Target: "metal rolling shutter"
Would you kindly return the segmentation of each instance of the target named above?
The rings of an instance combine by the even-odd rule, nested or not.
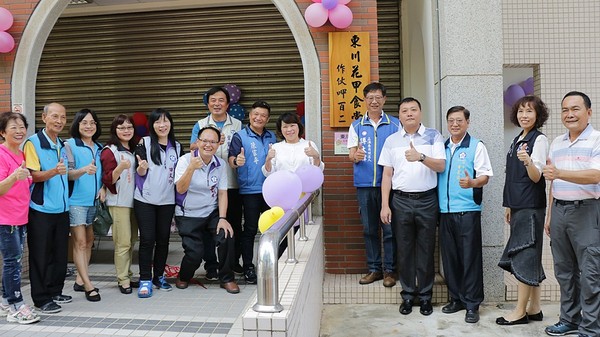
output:
[[[246,109],[246,115],[254,100],[263,99],[272,105],[272,115],[268,128],[274,131],[274,123],[280,113],[296,110],[296,104],[304,99],[304,86],[303,71],[299,52],[287,24],[273,4],[229,7],[207,8],[60,18],[51,33],[44,49],[39,69],[36,90],[36,111],[40,111],[45,104],[54,101],[64,104],[68,112],[68,126],[64,128],[66,134],[74,113],[82,108],[90,108],[99,113],[103,128],[102,142],[107,139],[109,125],[115,115],[121,113],[148,112],[157,107],[165,108],[173,114],[177,138],[187,148],[192,127],[197,120],[206,116],[207,109],[202,101],[204,92],[214,85],[236,84],[242,91],[241,103]],[[39,127],[43,124],[39,115],[35,126]]]
[[[391,113],[395,116],[398,116],[397,105],[401,98],[401,76],[400,11],[400,0],[377,0],[379,55],[379,68],[380,82],[386,86],[387,90],[387,101],[384,110]]]

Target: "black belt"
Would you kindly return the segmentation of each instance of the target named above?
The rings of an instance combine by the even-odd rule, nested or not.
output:
[[[590,202],[598,199],[592,199],[574,200],[564,200],[554,199],[555,203],[561,205],[574,205],[577,207],[585,202]]]
[[[434,188],[427,191],[421,192],[405,192],[398,190],[396,190],[393,192],[400,196],[405,197],[412,199],[418,199],[432,195],[436,193],[436,189]]]

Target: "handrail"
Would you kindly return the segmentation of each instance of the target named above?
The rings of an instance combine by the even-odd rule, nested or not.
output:
[[[287,263],[296,263],[295,252],[294,232],[290,230],[298,220],[300,220],[301,230],[301,238],[307,240],[306,236],[302,234],[306,231],[302,228],[306,222],[306,211],[319,193],[319,190],[305,194],[294,208],[286,212],[283,217],[272,225],[266,232],[261,235],[258,248],[257,279],[257,302],[253,307],[254,312],[269,313],[281,312],[283,308],[279,301],[278,276],[278,251],[279,245],[283,238],[287,236],[288,240],[288,256]],[[312,214],[308,214],[308,218],[312,221]]]

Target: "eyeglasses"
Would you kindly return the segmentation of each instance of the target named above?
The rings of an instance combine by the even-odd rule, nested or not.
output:
[[[213,140],[202,139],[198,139],[198,141],[199,141],[206,144],[207,143],[214,145],[219,143],[219,141]]]
[[[382,101],[384,97],[382,96],[367,96],[364,98],[368,101]]]
[[[134,127],[132,126],[120,126],[116,127],[116,129],[121,131],[125,131],[128,130],[126,131],[134,130]]]

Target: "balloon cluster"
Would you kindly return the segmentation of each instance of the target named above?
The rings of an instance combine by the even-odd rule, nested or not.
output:
[[[132,116],[133,121],[135,126],[135,132],[136,140],[139,140],[139,138],[146,136],[149,134],[148,125],[148,119],[146,114],[142,112],[135,112]]]
[[[12,15],[10,11],[0,6],[0,53],[8,53],[13,50],[15,46],[15,42],[13,37],[6,31],[12,27],[14,20]]]
[[[227,84],[222,87],[229,93],[230,100],[227,112],[231,116],[241,121],[245,118],[245,109],[242,105],[238,103],[242,95],[241,89],[234,84]],[[206,92],[203,97],[203,101],[206,106],[208,106],[208,98]]]
[[[340,29],[347,28],[353,22],[353,13],[347,5],[352,0],[312,0],[314,3],[308,6],[305,12],[305,18],[307,23],[312,27],[321,27],[329,20],[332,25]]]
[[[274,172],[266,178],[262,188],[262,191],[265,202],[273,208],[263,213],[259,219],[259,230],[263,233],[284,215],[284,212],[293,208],[304,193],[309,193],[319,189],[324,180],[324,175],[320,168],[314,165],[307,164],[300,167],[294,172],[284,170]]]
[[[534,80],[532,76],[527,79],[517,84],[513,84],[508,87],[504,93],[504,102],[507,106],[512,107],[518,100],[527,95],[532,95],[534,92]]]

